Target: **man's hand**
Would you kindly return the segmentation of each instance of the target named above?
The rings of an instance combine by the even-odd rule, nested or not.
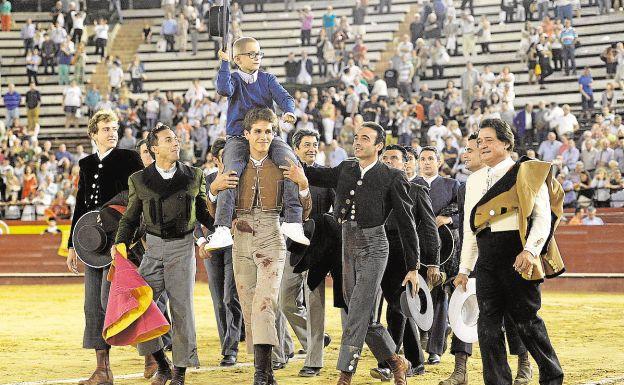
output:
[[[205,248],[206,247],[208,242],[204,242],[200,245],[199,246],[199,257],[203,259],[207,259],[206,258],[210,259],[212,256],[210,251]]]
[[[218,52],[218,56],[220,60],[227,62],[229,62],[229,57],[228,53],[224,52],[223,50],[219,50]]]
[[[402,286],[406,286],[408,282],[412,282],[412,296],[415,297],[417,296],[419,289],[419,285],[418,274],[417,270],[410,270],[406,275],[402,283]]]
[[[293,162],[291,158],[286,158],[290,166],[280,166],[280,168],[284,170],[283,173],[284,177],[289,179],[293,181],[293,182],[297,184],[300,190],[306,190],[309,186],[308,181],[306,177],[302,166]]]
[[[451,217],[443,216],[437,216],[436,219],[436,223],[437,227],[439,227],[443,225],[446,225],[451,224],[452,220]]]
[[[77,275],[79,273],[77,265],[77,255],[74,248],[70,248],[68,251],[68,255],[66,261],[69,271]]]
[[[427,282],[430,287],[433,287],[437,285],[441,279],[441,277],[440,270],[438,266],[429,266],[427,269]]]
[[[296,117],[294,114],[290,113],[285,113],[282,118],[285,123],[294,124],[296,121]]]
[[[235,176],[237,175],[236,171],[229,171],[224,173],[219,171],[215,179],[210,185],[210,192],[214,197],[221,191],[228,189],[236,188],[238,185],[239,177]]]
[[[115,258],[116,250],[116,249],[118,245],[119,244],[116,244],[112,246],[110,252],[112,260],[113,259]]]
[[[468,280],[469,279],[468,275],[461,273],[459,273],[455,278],[453,282],[453,286],[457,287],[461,286],[465,292],[467,290],[467,286]]]
[[[530,273],[532,268],[535,258],[528,250],[524,250],[518,254],[514,263],[513,266],[516,271],[521,274],[523,273],[528,274]]]

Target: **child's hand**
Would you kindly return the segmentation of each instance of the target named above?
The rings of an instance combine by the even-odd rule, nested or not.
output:
[[[287,113],[283,115],[283,120],[285,123],[294,124],[296,121],[296,117],[294,114],[290,113]]]
[[[225,52],[223,50],[219,50],[218,55],[220,60],[228,62],[229,60],[229,55]]]

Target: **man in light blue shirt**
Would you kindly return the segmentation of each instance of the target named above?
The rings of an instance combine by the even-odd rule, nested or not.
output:
[[[540,145],[538,149],[538,155],[540,159],[544,161],[551,162],[556,158],[563,143],[557,140],[556,141],[556,136],[554,132],[549,132],[547,136],[547,140],[543,141]]]
[[[583,225],[604,225],[604,223],[602,219],[596,216],[596,208],[592,206],[588,208],[588,216],[583,219],[582,222]]]
[[[23,26],[20,32],[20,36],[24,42],[24,47],[25,51],[24,56],[27,56],[29,51],[33,49],[34,45],[34,39],[36,28],[31,19],[29,18]]]
[[[172,18],[172,14],[167,14],[166,18],[163,23],[161,28],[161,32],[165,39],[167,43],[167,52],[171,52],[175,50],[175,37],[178,31],[178,28],[176,20]]]
[[[573,139],[568,139],[568,146],[566,150],[564,150],[562,154],[563,158],[563,164],[571,171],[575,169],[576,165],[580,158],[580,152],[578,148],[577,148]]]

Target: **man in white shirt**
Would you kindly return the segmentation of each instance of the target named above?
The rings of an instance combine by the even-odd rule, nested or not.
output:
[[[75,80],[72,80],[70,84],[63,92],[63,106],[66,117],[65,123],[65,127],[67,130],[72,123],[77,130],[78,127],[78,122],[77,115],[78,111],[82,104],[82,92],[80,88],[77,84]]]
[[[596,208],[592,206],[588,208],[588,216],[583,219],[582,222],[583,225],[604,225],[604,223],[602,219],[596,216]]]
[[[476,228],[476,211],[481,206],[489,203],[520,182],[518,170],[521,166],[511,159],[514,143],[513,131],[504,121],[491,119],[483,122],[478,137],[478,144],[482,162],[487,166],[473,173],[467,180],[464,210],[463,239],[459,273],[455,283],[465,287],[470,273],[476,271],[476,292],[479,308],[478,333],[482,358],[484,383],[488,385],[507,385],[512,383],[511,371],[508,364],[502,330],[504,314],[508,313],[516,324],[521,339],[537,363],[540,371],[540,384],[559,385],[563,384],[563,372],[548,336],[544,322],[537,314],[541,306],[540,280],[528,280],[523,277],[532,274],[536,258],[540,258],[554,231],[551,227],[551,211],[548,185],[544,183],[535,194],[533,207],[531,211],[531,225],[524,243],[521,237],[521,223],[526,225],[526,219],[519,216],[519,209],[510,213],[501,209],[488,211],[491,219],[480,228]],[[474,233],[479,230],[479,237]]]
[[[450,131],[442,124],[444,119],[440,116],[437,116],[434,121],[436,123],[427,130],[427,135],[430,145],[435,141],[437,150],[441,152],[444,147],[444,138],[451,135]]]
[[[569,134],[573,135],[579,129],[579,125],[577,119],[570,111],[570,106],[566,104],[563,107],[563,115],[558,118],[554,123],[557,133],[560,138],[564,135]]]
[[[118,62],[114,62],[112,66],[108,71],[109,83],[111,89],[114,94],[118,93],[120,87],[123,81],[124,75],[123,70]]]

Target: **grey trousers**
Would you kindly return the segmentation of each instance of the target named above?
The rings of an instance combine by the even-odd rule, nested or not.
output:
[[[232,257],[232,247],[223,249],[212,252],[212,257],[204,260],[204,265],[206,269],[208,277],[208,281],[222,350],[221,355],[238,355],[238,345],[241,334],[242,320],[242,311],[238,296],[233,272]]]
[[[99,350],[110,349],[110,345],[105,342],[102,336],[103,328],[110,287],[110,282],[108,282],[107,277],[109,271],[109,267],[97,269],[85,266],[85,276],[84,280],[85,294],[84,306],[85,322],[85,328],[83,338],[83,348],[88,349],[95,349]]]
[[[311,291],[307,284],[307,271],[302,273],[294,273],[293,267],[286,262],[282,278],[279,301],[280,309],[292,328],[306,353],[305,366],[317,368],[323,367],[323,355],[325,324],[325,287],[322,282],[315,290]],[[289,260],[288,252],[286,259]]]
[[[390,335],[384,326],[375,321],[378,301],[381,296],[381,289],[380,285],[387,262],[389,246],[385,231],[384,226],[363,229],[358,227],[356,222],[343,222],[342,229],[343,294],[348,307],[346,326],[343,330],[342,341],[337,364],[337,369],[346,372],[355,372],[361,353],[364,342],[368,345],[378,362],[385,362],[395,354],[396,346]]]
[[[178,367],[195,367],[199,366],[197,350],[193,301],[193,293],[195,282],[196,269],[195,248],[193,234],[191,233],[180,239],[165,240],[149,234],[146,235],[147,248],[138,271],[153,290],[154,300],[158,299],[164,291],[168,294],[172,316],[172,342],[173,364]],[[163,348],[164,344],[161,337],[138,344],[138,350],[141,355],[151,354]]]

